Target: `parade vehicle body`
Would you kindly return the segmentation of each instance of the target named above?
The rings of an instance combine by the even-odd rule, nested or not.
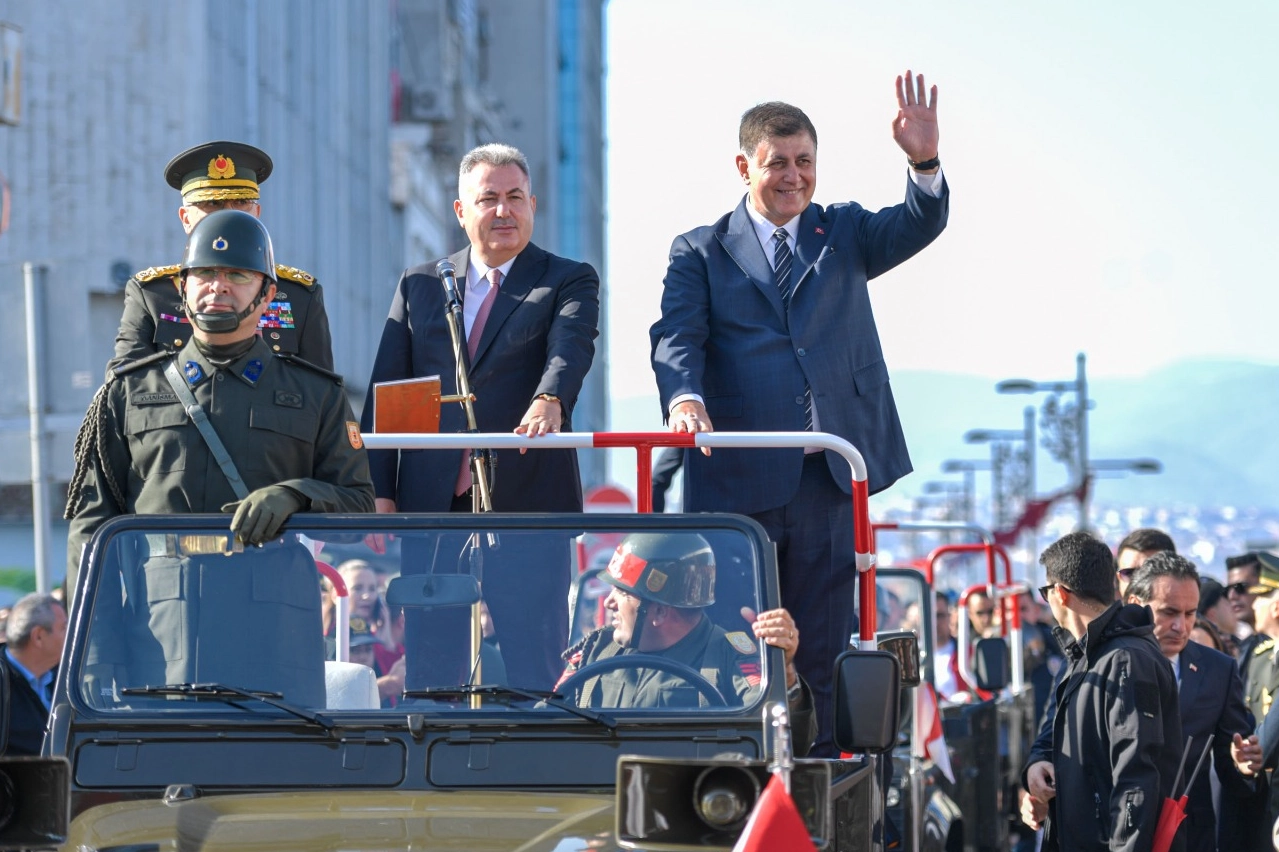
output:
[[[101,526],[83,556],[41,769],[47,774],[16,792],[20,800],[64,802],[65,836],[18,807],[0,836],[0,848],[56,845],[72,850],[266,849],[501,850],[730,849],[772,772],[788,777],[793,799],[817,848],[877,852],[885,847],[881,754],[897,740],[902,663],[919,668],[915,640],[893,642],[894,653],[875,648],[873,553],[868,548],[864,466],[853,448],[837,438],[801,434],[774,438],[792,447],[819,440],[848,456],[855,472],[863,620],[856,648],[841,657],[835,670],[836,742],[848,755],[840,760],[792,759],[782,650],[753,640],[742,606],[757,612],[780,607],[775,549],[755,522],[735,515],[568,514],[296,515],[267,546],[243,548],[227,536],[225,515],[121,516]],[[580,706],[588,682],[609,673],[584,667],[553,690],[487,675],[478,618],[485,556],[564,546],[566,572],[578,575],[582,542],[623,539],[634,534],[702,537],[722,561],[706,616],[733,638],[742,677],[711,684],[709,673],[649,654],[615,656],[621,670],[654,670],[682,682],[666,707]],[[262,562],[312,566],[318,602],[320,572],[336,578],[329,561],[354,554],[398,574],[386,587],[388,603],[428,613],[459,606],[472,614],[459,643],[472,647],[472,671],[451,684],[406,685],[403,694],[380,698],[373,669],[348,661],[348,643],[338,641],[335,660],[324,661],[315,601],[286,600]],[[639,446],[641,484],[655,445],[748,446],[760,436],[621,436],[564,434],[530,440],[517,436],[364,436],[369,446]],[[252,577],[252,599],[237,611],[201,609],[237,571]],[[296,644],[321,655],[280,676],[279,656]],[[180,633],[184,652],[157,656],[155,634]],[[59,768],[66,772],[65,802],[57,789]]]
[[[905,532],[937,531],[974,534],[981,542],[940,545],[921,560],[920,568],[879,567],[876,574],[881,598],[889,597],[893,606],[881,606],[881,628],[913,631],[919,637],[922,683],[910,707],[914,718],[904,719],[898,748],[894,750],[895,773],[888,791],[889,817],[903,829],[903,849],[930,852],[992,852],[1009,848],[1010,830],[1020,825],[1016,804],[1021,772],[1034,732],[1033,692],[1025,678],[1021,659],[1022,629],[1017,601],[1027,591],[1024,584],[1013,583],[1008,555],[980,526],[923,523],[876,525],[877,537],[886,530]],[[934,592],[946,571],[962,569],[955,557],[968,554],[982,559],[986,582],[967,586],[958,597],[957,667],[964,682],[974,687],[956,696],[930,698],[926,689],[936,695],[933,663],[936,653]],[[981,590],[1001,608],[1001,637],[974,638],[965,611],[968,597]],[[952,778],[929,756],[927,716],[938,712]],[[1004,577],[998,580],[996,560],[1003,562]]]

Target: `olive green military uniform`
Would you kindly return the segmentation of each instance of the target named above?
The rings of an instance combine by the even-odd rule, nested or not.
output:
[[[88,446],[83,486],[71,495],[68,578],[73,584],[81,549],[101,523],[116,515],[215,512],[238,497],[163,374],[165,365],[174,359],[250,490],[282,484],[306,498],[303,512],[373,512],[374,500],[366,453],[339,376],[274,355],[262,339],[223,369],[215,368],[190,341],[174,356],[157,355],[117,369],[92,406],[76,446]],[[236,560],[237,570],[224,570],[231,560],[219,555],[191,555],[156,535],[143,552],[121,562],[122,595],[98,593],[94,618],[118,618],[117,642],[89,649],[98,680],[94,698],[105,698],[114,686],[233,677],[232,685],[281,691],[296,701],[323,704],[323,651],[317,568],[299,544],[271,543]],[[101,609],[124,598],[119,614]],[[148,644],[154,653],[138,654]]]
[[[107,368],[108,378],[114,368],[160,351],[174,351],[183,347],[191,339],[191,325],[182,307],[177,265],[150,268],[136,274],[126,284],[124,310],[115,343],[115,353]],[[260,335],[274,353],[292,355],[328,370],[333,370],[331,336],[321,285],[306,271],[277,264],[277,293],[259,323]]]
[[[682,663],[696,670],[723,695],[729,706],[742,706],[756,700],[760,691],[760,656],[755,641],[745,632],[727,632],[704,616],[690,633],[674,645],[663,650],[641,652]],[[658,670],[637,668],[614,670],[586,680],[582,688],[579,705],[600,708],[689,708],[708,705],[706,697],[687,681],[675,674]],[[596,630],[565,652],[565,677],[595,662],[629,652],[613,640],[613,627],[604,627]],[[798,753],[806,753],[808,745],[815,739],[815,723],[811,693],[801,678],[803,698],[791,707],[794,742]]]
[[[1271,637],[1265,637],[1257,643],[1245,661],[1245,702],[1258,724],[1265,719],[1274,701],[1279,695],[1279,641]],[[1264,774],[1268,780],[1268,795],[1262,799],[1268,815],[1262,821],[1267,830],[1279,815],[1279,785],[1276,785],[1271,770],[1267,769]],[[1264,787],[1258,783],[1258,788]]]

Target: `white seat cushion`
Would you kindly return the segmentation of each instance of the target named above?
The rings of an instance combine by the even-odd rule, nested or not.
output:
[[[347,662],[325,661],[326,710],[368,710],[381,708],[375,672],[370,667],[355,663]]]

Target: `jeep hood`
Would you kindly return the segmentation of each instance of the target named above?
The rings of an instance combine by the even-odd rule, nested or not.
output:
[[[177,850],[188,852],[226,850],[329,850],[347,852],[398,850],[472,850],[478,852],[575,852],[618,849],[613,839],[613,796],[546,793],[361,791],[357,792],[214,795],[170,805],[156,800],[120,802],[88,808],[73,820],[66,848],[89,850]]]

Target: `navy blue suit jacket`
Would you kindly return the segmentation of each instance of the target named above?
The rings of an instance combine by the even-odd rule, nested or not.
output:
[[[469,370],[479,431],[508,433],[517,427],[535,396],[545,393],[559,397],[563,410],[562,431],[570,431],[572,411],[593,358],[599,311],[599,277],[591,265],[555,256],[530,243],[517,257],[500,287]],[[367,432],[373,429],[372,383],[439,374],[443,394],[456,394],[455,361],[445,317],[443,289],[432,262],[406,270],[399,281],[375,360],[360,427]],[[574,450],[533,450],[521,456],[517,450],[498,451],[493,497],[495,511],[581,511],[583,494]],[[399,511],[443,512],[450,508],[463,451],[369,451],[370,467],[377,497],[395,499]],[[465,413],[459,404],[442,405],[440,433],[465,432]],[[456,267],[459,287],[464,289],[470,248],[449,257]]]
[[[949,191],[934,199],[909,180],[904,203],[872,213],[855,203],[808,207],[799,218],[790,310],[784,308],[771,268],[745,207],[748,198],[713,225],[698,228],[674,239],[664,284],[661,319],[651,328],[652,358],[664,417],[673,398],[689,393],[702,396],[715,431],[802,431],[805,425],[804,388],[810,386],[822,430],[849,440],[865,456],[871,492],[886,488],[911,469],[873,317],[867,283],[925,248],[946,227]],[[758,512],[788,504],[798,489],[802,466],[802,449],[781,450],[717,450],[709,457],[690,452],[685,473],[685,508],[691,511]],[[835,481],[849,493],[852,470],[842,458],[829,452],[825,454]]]
[[[49,712],[21,673],[13,668],[5,654],[6,645],[0,644],[0,665],[9,685],[9,723],[7,744],[2,743],[0,753],[10,756],[39,756],[49,716]]]
[[[1232,657],[1192,641],[1181,651],[1179,700],[1183,738],[1192,738],[1192,743],[1186,761],[1182,783],[1189,779],[1209,735],[1215,736],[1212,760],[1222,785],[1223,795],[1244,796],[1251,794],[1254,786],[1239,773],[1230,757],[1230,745],[1234,732],[1246,737],[1253,731],[1253,719],[1244,702],[1242,682],[1237,663]],[[1186,852],[1211,852],[1216,849],[1216,822],[1209,776],[1214,766],[1205,764],[1189,794],[1186,820],[1180,833],[1186,838]]]

